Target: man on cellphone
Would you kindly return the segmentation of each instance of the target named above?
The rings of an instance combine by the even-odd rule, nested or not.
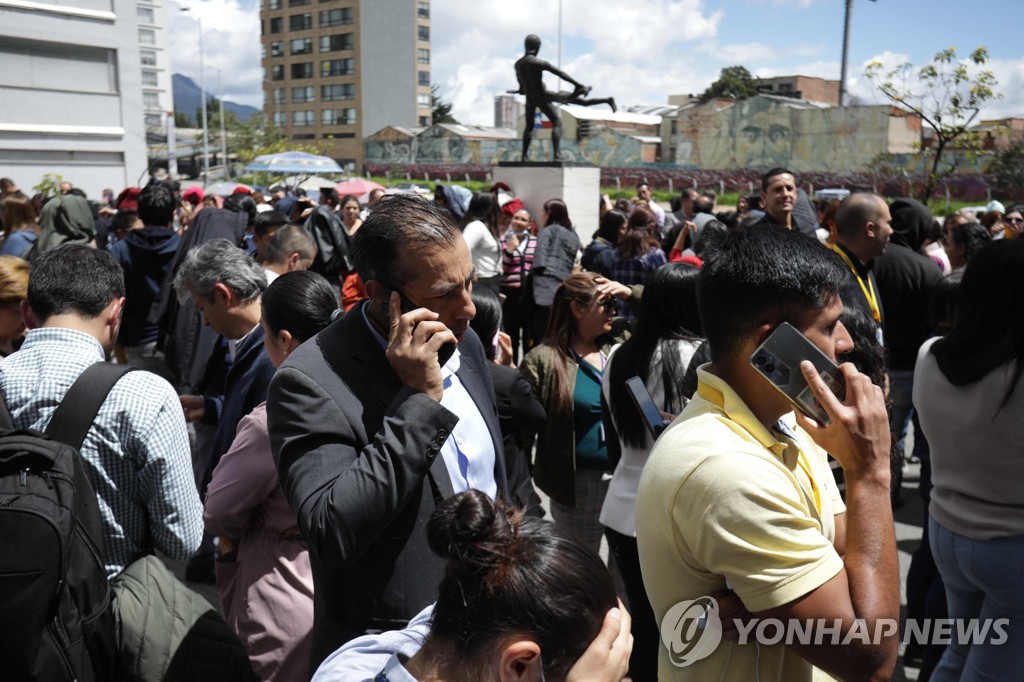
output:
[[[712,360],[698,370],[698,393],[658,441],[643,472],[637,497],[637,536],[646,587],[657,617],[662,621],[674,604],[715,596],[727,640],[738,637],[736,620],[776,618],[783,628],[815,626],[808,644],[757,642],[756,629],[748,629],[746,643],[724,642],[686,667],[663,646],[658,679],[716,680],[811,680],[815,666],[841,679],[890,679],[898,649],[899,576],[889,492],[890,436],[882,390],[848,363],[840,367],[847,388],[842,402],[833,395],[808,361],[790,371],[801,371],[831,420],[827,428],[796,411],[789,399],[749,364],[750,356],[781,323],[789,322],[833,361],[853,344],[839,317],[843,309],[839,293],[846,280],[846,268],[836,255],[798,233],[773,226],[756,226],[730,234],[701,272],[698,298]],[[846,505],[840,498],[826,460],[826,451],[840,461],[846,473]],[[864,637],[846,637],[864,627]]]
[[[315,588],[312,670],[340,645],[371,630],[399,629],[436,598],[436,587],[444,574],[445,562],[427,548],[425,525],[438,501],[472,487],[521,507],[532,495],[531,480],[506,480],[494,394],[481,342],[468,325],[476,311],[470,295],[475,270],[461,234],[444,211],[415,196],[398,194],[381,198],[354,240],[352,255],[369,297],[295,352],[276,373],[268,397],[269,430],[282,484],[310,549]]]

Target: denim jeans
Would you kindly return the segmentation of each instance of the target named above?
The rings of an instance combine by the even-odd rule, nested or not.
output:
[[[935,682],[1020,680],[1024,671],[1024,534],[985,541],[974,540],[950,531],[931,518],[929,524],[932,551],[945,585],[950,619],[978,619],[981,625],[987,619],[1009,619],[1003,629],[1009,639],[998,645],[990,644],[991,638],[999,635],[999,629],[990,630],[984,644],[958,643],[955,637],[949,645],[931,679]]]

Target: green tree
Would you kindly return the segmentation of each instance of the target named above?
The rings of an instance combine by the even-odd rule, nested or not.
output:
[[[33,187],[33,192],[47,196],[54,196],[58,194],[60,185],[63,181],[63,177],[59,174],[46,173],[42,176],[39,183]]]
[[[990,184],[995,188],[1004,192],[1014,201],[1024,201],[1024,141],[1014,141],[1009,146],[994,153],[986,172],[986,176]]]
[[[744,99],[758,94],[757,81],[744,66],[731,66],[722,69],[719,78],[708,87],[699,97],[699,102],[704,103],[717,98],[730,98],[736,100]]]
[[[185,112],[175,109],[174,112],[174,125],[178,128],[190,128],[194,126],[192,121]]]
[[[866,67],[865,75],[885,98],[902,110],[898,115],[908,112],[917,116],[934,131],[934,145],[922,150],[929,164],[925,184],[918,198],[927,204],[937,185],[954,173],[963,159],[973,161],[976,154],[981,151],[981,139],[969,129],[985,104],[1003,96],[995,91],[998,81],[990,70],[983,68],[989,59],[989,52],[983,47],[976,48],[966,60],[957,60],[956,48],[951,47],[937,53],[931,63],[917,68],[908,62],[888,71],[880,62],[873,62]],[[948,154],[955,147],[964,154]]]
[[[452,105],[444,101],[438,92],[439,85],[434,83],[431,87],[431,93],[430,97],[432,113],[432,123],[460,123],[451,115]]]

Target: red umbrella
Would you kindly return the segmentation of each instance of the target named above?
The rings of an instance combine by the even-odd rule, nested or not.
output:
[[[350,194],[357,196],[361,196],[375,189],[385,189],[384,187],[372,181],[358,177],[354,177],[336,184],[333,186],[341,196]]]

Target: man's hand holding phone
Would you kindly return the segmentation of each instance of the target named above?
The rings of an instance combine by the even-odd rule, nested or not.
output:
[[[409,387],[422,392],[440,403],[443,395],[443,381],[438,353],[446,343],[458,344],[457,338],[443,323],[438,321],[438,315],[426,308],[419,308],[403,314],[401,308],[401,295],[393,290],[389,299],[390,321],[389,339],[386,356],[399,379]]]
[[[798,410],[796,414],[799,425],[810,434],[814,441],[839,461],[849,478],[872,476],[879,477],[888,485],[890,468],[889,463],[891,440],[888,418],[883,391],[849,362],[839,366],[845,380],[846,391],[844,400],[840,401],[825,383],[811,362],[805,361],[800,364],[800,368],[815,398],[830,417],[831,423],[824,427]]]

